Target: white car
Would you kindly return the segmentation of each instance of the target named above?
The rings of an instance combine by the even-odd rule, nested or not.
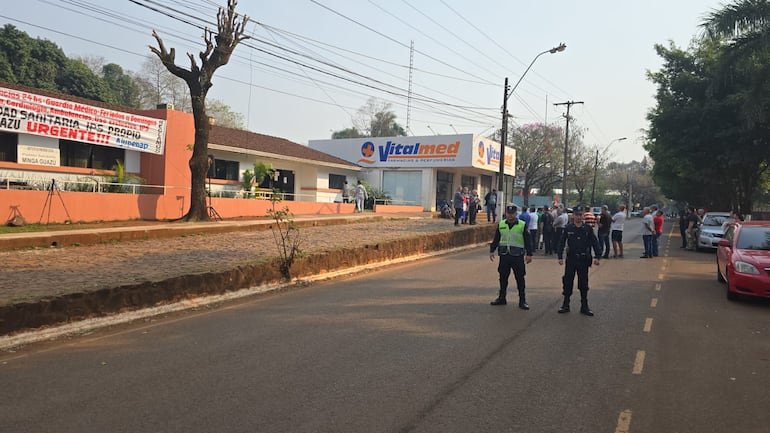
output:
[[[707,249],[711,250],[717,248],[719,242],[723,237],[722,225],[730,216],[730,212],[706,212],[703,217],[703,224],[699,225],[696,234],[697,243],[696,244],[696,250]]]

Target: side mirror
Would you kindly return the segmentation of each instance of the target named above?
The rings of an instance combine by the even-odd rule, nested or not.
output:
[[[729,247],[731,246],[729,241],[724,239],[722,239],[718,241],[718,246],[723,247]]]

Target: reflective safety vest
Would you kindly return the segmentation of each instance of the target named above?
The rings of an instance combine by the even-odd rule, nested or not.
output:
[[[508,224],[506,220],[502,220],[499,224],[499,230],[501,234],[500,242],[498,248],[498,253],[501,255],[511,255],[520,256],[525,254],[525,250],[524,233],[526,229],[526,223],[522,220],[517,220],[517,222],[514,226],[509,228]]]

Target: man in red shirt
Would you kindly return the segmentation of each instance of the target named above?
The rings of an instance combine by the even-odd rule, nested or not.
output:
[[[663,234],[664,219],[662,210],[657,210],[654,215],[653,219],[654,227],[654,232],[652,241],[652,253],[653,257],[658,257],[659,237]]]

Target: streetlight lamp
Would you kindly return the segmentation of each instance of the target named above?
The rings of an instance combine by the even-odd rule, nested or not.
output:
[[[597,177],[598,163],[599,150],[597,147],[596,152],[594,170],[594,174],[592,187],[591,198],[591,206],[595,206],[594,200],[596,181]],[[604,150],[606,152],[614,142],[622,141],[627,139],[627,137],[623,137],[612,140]]]
[[[553,54],[564,51],[566,47],[565,43],[560,43],[559,45],[550,49],[537,54],[516,83],[509,91],[508,87],[508,77],[505,78],[504,97],[503,101],[502,116],[501,145],[499,162],[498,191],[499,197],[498,201],[501,207],[501,215],[505,214],[503,211],[505,206],[504,199],[505,196],[503,191],[504,187],[505,150],[507,143],[507,124],[509,115],[507,108],[507,101],[516,89],[535,62],[539,57],[547,53]]]

